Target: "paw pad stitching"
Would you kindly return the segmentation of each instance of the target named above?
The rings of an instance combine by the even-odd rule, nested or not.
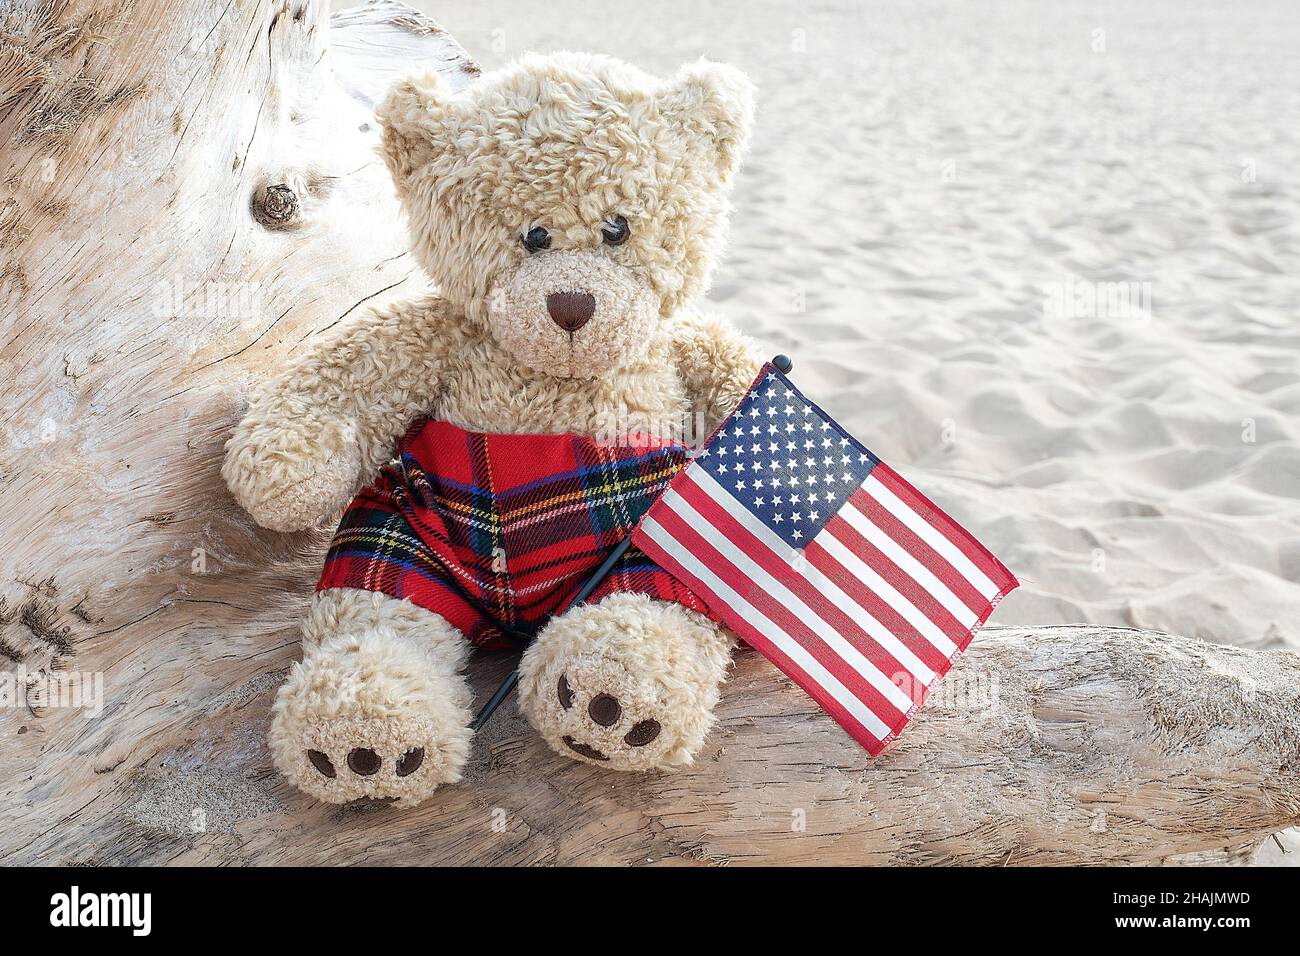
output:
[[[308,750],[306,754],[309,761],[316,769],[320,773],[325,777],[331,779],[336,778],[337,774],[332,762],[326,754],[320,751],[314,750]]]
[[[558,682],[557,691],[558,700],[562,708],[566,710],[571,709],[574,699],[574,695],[567,681],[567,675],[561,674]]]
[[[592,698],[588,707],[588,714],[592,721],[603,727],[609,727],[617,723],[621,716],[621,706],[616,698],[608,694],[602,693]]]
[[[348,767],[355,773],[361,776],[370,776],[378,772],[383,761],[374,750],[367,748],[355,748],[348,753],[347,760]]]
[[[422,765],[425,755],[424,747],[418,747],[406,752],[398,761],[396,765],[396,776],[400,778],[408,776],[416,771]]]
[[[659,722],[653,719],[648,719],[636,723],[624,738],[625,743],[632,747],[645,746],[659,737],[662,728]]]

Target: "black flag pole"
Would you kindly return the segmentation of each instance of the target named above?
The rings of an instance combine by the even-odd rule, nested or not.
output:
[[[631,532],[622,539],[570,600],[557,614],[562,614],[585,601],[612,570],[630,547],[632,537]],[[471,725],[471,729],[477,733],[504,701],[513,693],[519,682],[519,672],[517,667],[499,687],[479,711]],[[780,353],[770,363],[784,374],[789,374],[793,368],[791,359]]]

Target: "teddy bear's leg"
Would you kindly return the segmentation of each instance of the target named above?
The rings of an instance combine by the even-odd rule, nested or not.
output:
[[[713,713],[736,640],[730,634],[701,615],[678,605],[639,594],[613,593],[597,603],[579,606],[551,620],[524,654],[520,667],[521,702],[529,719],[556,752],[607,768],[626,770],[665,768],[691,763],[713,722]]]
[[[324,802],[339,803],[363,797],[396,799],[403,806],[414,806],[432,793],[439,784],[458,781],[467,756],[471,737],[471,691],[460,672],[471,646],[459,632],[440,616],[411,603],[375,592],[338,587],[316,593],[304,627],[304,660],[294,665],[275,702],[269,744],[276,766],[295,786]]]

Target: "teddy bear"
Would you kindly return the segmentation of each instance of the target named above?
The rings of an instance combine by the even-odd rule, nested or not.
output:
[[[238,502],[264,528],[293,533],[342,515],[302,628],[304,647],[275,700],[268,743],[276,766],[299,790],[328,803],[375,797],[412,807],[461,776],[471,744],[472,694],[462,671],[472,648],[521,647],[520,706],[556,753],[615,771],[669,769],[690,763],[706,736],[736,640],[689,589],[632,547],[588,600],[565,611],[565,602],[629,531],[688,457],[692,441],[705,434],[742,399],[761,365],[750,343],[700,302],[724,245],[732,185],[748,142],[754,108],[751,82],[734,67],[700,60],[664,81],[608,56],[561,53],[526,56],[455,93],[432,71],[396,83],[378,109],[383,154],[408,223],[413,255],[432,283],[423,295],[361,316],[299,357],[254,394],[227,444],[222,476]]]

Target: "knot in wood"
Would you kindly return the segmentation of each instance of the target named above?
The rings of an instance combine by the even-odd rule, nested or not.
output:
[[[263,224],[271,227],[287,225],[297,218],[299,207],[297,195],[291,187],[285,184],[266,186],[254,207],[255,217]]]

